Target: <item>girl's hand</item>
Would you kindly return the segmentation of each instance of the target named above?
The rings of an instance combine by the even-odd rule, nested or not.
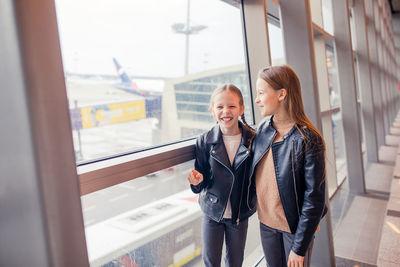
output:
[[[202,182],[203,180],[203,175],[199,172],[195,170],[191,169],[193,170],[190,170],[190,173],[188,179],[189,183],[195,186],[196,186]]]
[[[288,262],[288,267],[303,267],[304,257],[298,255],[291,250],[289,255]]]

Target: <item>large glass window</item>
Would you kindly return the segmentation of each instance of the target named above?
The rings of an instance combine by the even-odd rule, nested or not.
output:
[[[332,0],[321,0],[322,11],[323,25],[324,30],[328,33],[332,35],[333,35],[333,24],[332,5]]]
[[[347,175],[346,162],[345,148],[344,141],[344,134],[341,111],[332,114],[332,126],[335,155],[336,161],[336,166],[338,183],[339,185]],[[333,47],[327,46],[326,48],[327,64],[328,76],[329,92],[331,107],[334,108],[340,108],[341,104],[340,93],[338,82],[338,74],[335,56]]]
[[[236,1],[205,0],[201,1],[179,0],[150,0],[146,1],[132,0],[89,0],[85,1],[71,0],[56,0],[56,4],[64,67],[77,162],[91,160],[151,147],[191,137],[207,130],[215,123],[208,109],[210,94],[215,88],[224,83],[233,83],[241,89],[244,95],[248,122],[251,123],[251,116],[248,75],[246,66],[240,6]]]
[[[271,63],[273,66],[285,64],[286,63],[284,55],[284,50],[283,37],[281,28],[277,26],[279,22],[275,23],[268,23],[269,40],[271,57]]]
[[[197,196],[190,191],[186,178],[194,162],[187,162],[112,187],[83,196],[82,201],[89,258],[91,266],[176,266],[172,264],[196,263],[201,252],[201,220],[202,214],[197,203]]]
[[[201,220],[203,215],[197,202],[198,195],[193,194],[189,188],[187,178],[189,171],[193,166],[193,160],[154,173],[89,194],[82,197],[82,204],[90,266],[108,266],[112,267],[133,266],[203,266],[201,255],[202,251]],[[259,236],[259,224],[257,216],[252,216],[249,220],[249,230],[246,243],[245,258],[244,266],[253,266],[262,253]]]
[[[357,43],[356,41],[357,39],[355,25],[354,12],[353,8],[349,7],[349,11],[350,17],[349,16],[350,28],[350,33],[352,46],[352,50],[355,51],[357,50]]]

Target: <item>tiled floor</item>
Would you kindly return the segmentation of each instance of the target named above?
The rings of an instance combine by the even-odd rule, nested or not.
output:
[[[376,265],[381,232],[387,201],[378,199],[360,196],[355,196],[346,214],[339,223],[334,235],[335,255],[338,257],[372,265]]]
[[[397,165],[400,165],[400,160],[396,162],[396,166],[394,176],[391,182],[390,191],[390,197],[388,202],[386,215],[384,219],[384,223],[382,231],[382,235],[378,259],[378,266],[389,267],[396,266],[400,266],[400,179],[396,174]]]
[[[379,149],[379,157],[380,163],[392,165],[392,166],[394,165],[398,150],[398,147],[390,146],[384,145],[386,146],[381,146]]]
[[[387,135],[386,138],[386,145],[390,146],[394,146],[397,147],[400,141],[400,136],[396,134],[397,135],[394,135],[390,134],[392,135]]]
[[[374,163],[369,165],[365,173],[366,190],[366,194],[360,195],[356,195],[349,193],[348,186],[348,181],[345,181],[330,202],[331,208],[332,222],[335,254],[336,258],[336,266],[356,266],[363,267],[379,266],[377,262],[383,225],[390,194],[390,190],[393,178],[394,164],[397,157],[398,148],[394,146],[395,142],[400,142],[397,136],[388,136],[387,141],[394,143],[381,147],[379,153],[380,163]],[[396,203],[391,204],[396,206]]]

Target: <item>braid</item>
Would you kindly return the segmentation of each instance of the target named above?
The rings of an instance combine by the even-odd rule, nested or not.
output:
[[[252,132],[252,134],[255,134],[255,129],[249,125],[246,121],[244,113],[241,115],[241,120],[246,128]]]

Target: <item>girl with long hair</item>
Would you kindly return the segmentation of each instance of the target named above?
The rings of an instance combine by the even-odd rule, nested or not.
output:
[[[257,96],[255,100],[263,117],[268,117],[260,123],[252,145],[252,151],[254,155],[250,172],[251,181],[249,185],[249,194],[255,191],[257,198],[257,210],[260,223],[260,229],[261,239],[266,261],[269,267],[288,267],[309,266],[314,236],[321,218],[326,213],[325,202],[325,144],[322,136],[310,121],[305,114],[302,101],[300,82],[294,71],[287,65],[263,68],[259,73],[257,83]]]

